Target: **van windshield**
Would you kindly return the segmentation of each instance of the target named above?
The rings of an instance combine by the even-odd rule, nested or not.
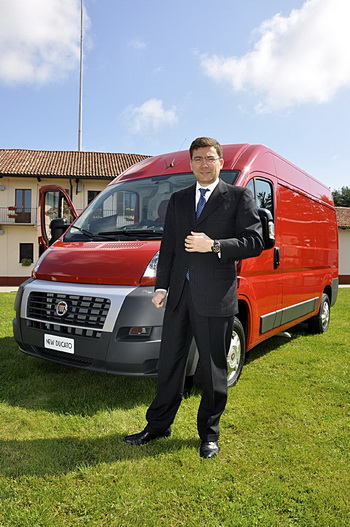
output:
[[[93,201],[70,228],[64,236],[64,241],[115,240],[158,239],[162,237],[167,206],[172,193],[190,186],[194,183],[194,177],[192,173],[185,173],[130,180],[107,186]],[[222,171],[220,177],[227,183],[234,184],[240,172],[232,170],[230,171]]]

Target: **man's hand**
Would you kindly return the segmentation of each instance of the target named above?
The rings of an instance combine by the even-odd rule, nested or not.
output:
[[[157,290],[159,291],[155,291],[155,292],[152,299],[153,304],[157,307],[155,308],[159,308],[164,306],[164,301],[167,295],[167,292],[164,290]]]
[[[211,248],[213,244],[213,240],[208,237],[205,233],[191,232],[191,234],[186,237],[185,242],[185,250],[188,252],[199,252],[203,253],[207,252],[211,252]]]

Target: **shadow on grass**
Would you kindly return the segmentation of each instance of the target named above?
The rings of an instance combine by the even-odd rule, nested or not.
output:
[[[291,328],[286,331],[291,335],[290,337],[284,336],[277,336],[272,337],[253,348],[247,353],[246,357],[245,364],[248,364],[272,351],[278,350],[287,344],[292,340],[296,340],[301,338],[306,335],[309,335],[307,323],[302,323],[298,325]]]
[[[103,409],[128,409],[150,403],[155,394],[155,378],[145,378],[123,377],[92,372],[62,365],[28,356],[21,352],[13,338],[7,337],[0,340],[0,399],[10,405],[32,410],[43,410],[61,414],[64,413],[91,416]]]
[[[94,467],[102,463],[111,463],[133,459],[138,459],[173,454],[184,448],[198,450],[200,443],[199,439],[190,439],[186,440],[173,438],[161,439],[150,444],[141,446],[128,445],[122,441],[123,435],[118,434],[111,436],[106,436],[99,438],[82,440],[75,437],[67,437],[60,439],[13,440],[0,440],[0,475],[7,477],[34,476],[52,476],[81,470],[90,467]]]
[[[86,416],[92,416],[101,410],[110,409],[130,409],[142,405],[148,405],[152,400],[155,394],[155,378],[145,378],[123,377],[91,372],[27,356],[21,352],[13,338],[7,337],[0,340],[0,398],[10,405],[32,410],[44,410],[59,414],[63,413]],[[250,363],[262,356],[285,345],[291,339],[275,336],[254,348],[247,354],[246,363]],[[302,324],[292,329],[292,339],[298,339],[307,332],[307,326]]]

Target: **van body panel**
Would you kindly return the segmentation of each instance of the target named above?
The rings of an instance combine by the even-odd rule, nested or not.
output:
[[[276,173],[272,153],[267,148],[260,145],[250,145],[242,154],[234,168],[240,170],[240,177],[237,182],[237,185],[246,186],[248,178],[249,179],[256,176],[259,171],[261,176],[267,175],[273,178]]]
[[[20,287],[16,300],[15,337],[24,353],[58,362],[109,373],[140,376],[156,375],[164,309],[155,309],[151,301],[155,281],[156,259],[166,207],[171,193],[187,182],[187,186],[193,182],[188,151],[182,151],[148,158],[125,171],[106,187],[110,206],[119,189],[124,189],[115,201],[115,209],[104,216],[104,205],[100,207],[90,223],[92,234],[80,228],[83,216],[89,218],[89,212],[99,198],[95,199],[75,222],[75,231],[70,229],[46,251],[36,266],[33,277]],[[268,208],[273,218],[275,247],[265,249],[259,257],[237,262],[239,317],[245,329],[248,350],[270,337],[316,315],[319,311],[323,294],[327,292],[332,306],[337,298],[338,282],[338,234],[335,211],[331,193],[327,187],[263,145],[223,145],[224,159],[222,178],[230,176],[233,183],[251,188],[259,207]],[[91,297],[93,314],[101,307],[102,327],[97,327],[92,316],[86,327],[74,320],[76,298]],[[49,294],[46,307],[33,316],[32,294],[39,296]],[[118,240],[93,239],[93,235],[112,235],[111,227],[129,232]],[[187,371],[193,372],[199,359],[192,345]],[[58,346],[74,346],[74,352],[49,349],[57,337]],[[47,193],[46,208],[50,213],[51,195]]]
[[[123,241],[119,242],[111,241],[66,243],[59,239],[47,254],[35,275],[37,279],[41,280],[84,283],[91,284],[139,285],[146,267],[154,255],[159,249],[160,241]],[[51,273],[54,268],[56,273]]]

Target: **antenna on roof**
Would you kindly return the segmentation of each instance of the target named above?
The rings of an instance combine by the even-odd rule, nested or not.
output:
[[[169,167],[173,167],[175,164],[176,157],[174,157],[174,158],[171,162],[169,166]],[[184,144],[187,139],[188,138],[185,138],[182,143],[180,147],[177,152],[181,151],[182,148]]]
[[[82,102],[83,84],[83,0],[81,0],[80,5],[80,69],[79,92],[79,114],[78,137],[78,151],[80,152],[82,149]]]

